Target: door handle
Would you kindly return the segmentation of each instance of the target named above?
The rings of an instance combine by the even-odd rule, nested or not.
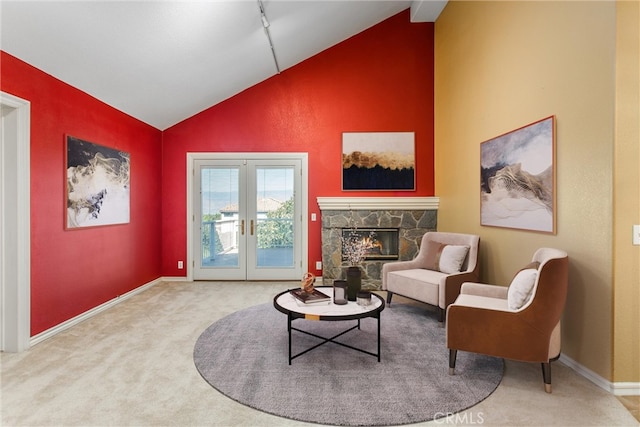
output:
[[[253,235],[254,235],[254,222],[252,219],[250,222],[250,234]]]
[[[245,220],[241,220],[241,235],[244,235],[245,233]]]

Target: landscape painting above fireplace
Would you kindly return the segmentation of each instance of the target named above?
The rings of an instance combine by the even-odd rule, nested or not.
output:
[[[343,191],[354,190],[415,190],[415,136],[413,132],[344,132],[342,143],[342,187]]]

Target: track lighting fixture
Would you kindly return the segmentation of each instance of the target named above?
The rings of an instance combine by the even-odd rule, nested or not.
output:
[[[265,13],[263,4],[261,0],[257,0],[260,12],[261,19],[264,29],[265,33],[267,37],[272,54],[275,66],[278,74],[280,73],[280,68],[277,59],[274,46],[271,37],[269,29],[270,24]]]

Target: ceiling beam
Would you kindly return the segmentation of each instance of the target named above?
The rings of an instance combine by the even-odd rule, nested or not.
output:
[[[447,0],[414,0],[411,5],[410,12],[411,22],[435,22],[447,3]]]

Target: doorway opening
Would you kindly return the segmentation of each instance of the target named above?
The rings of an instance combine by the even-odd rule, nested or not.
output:
[[[0,139],[0,260],[3,270],[0,286],[1,297],[0,310],[0,342],[2,351],[11,352],[19,352],[28,349],[30,345],[30,102],[0,91],[0,108],[1,114]]]

